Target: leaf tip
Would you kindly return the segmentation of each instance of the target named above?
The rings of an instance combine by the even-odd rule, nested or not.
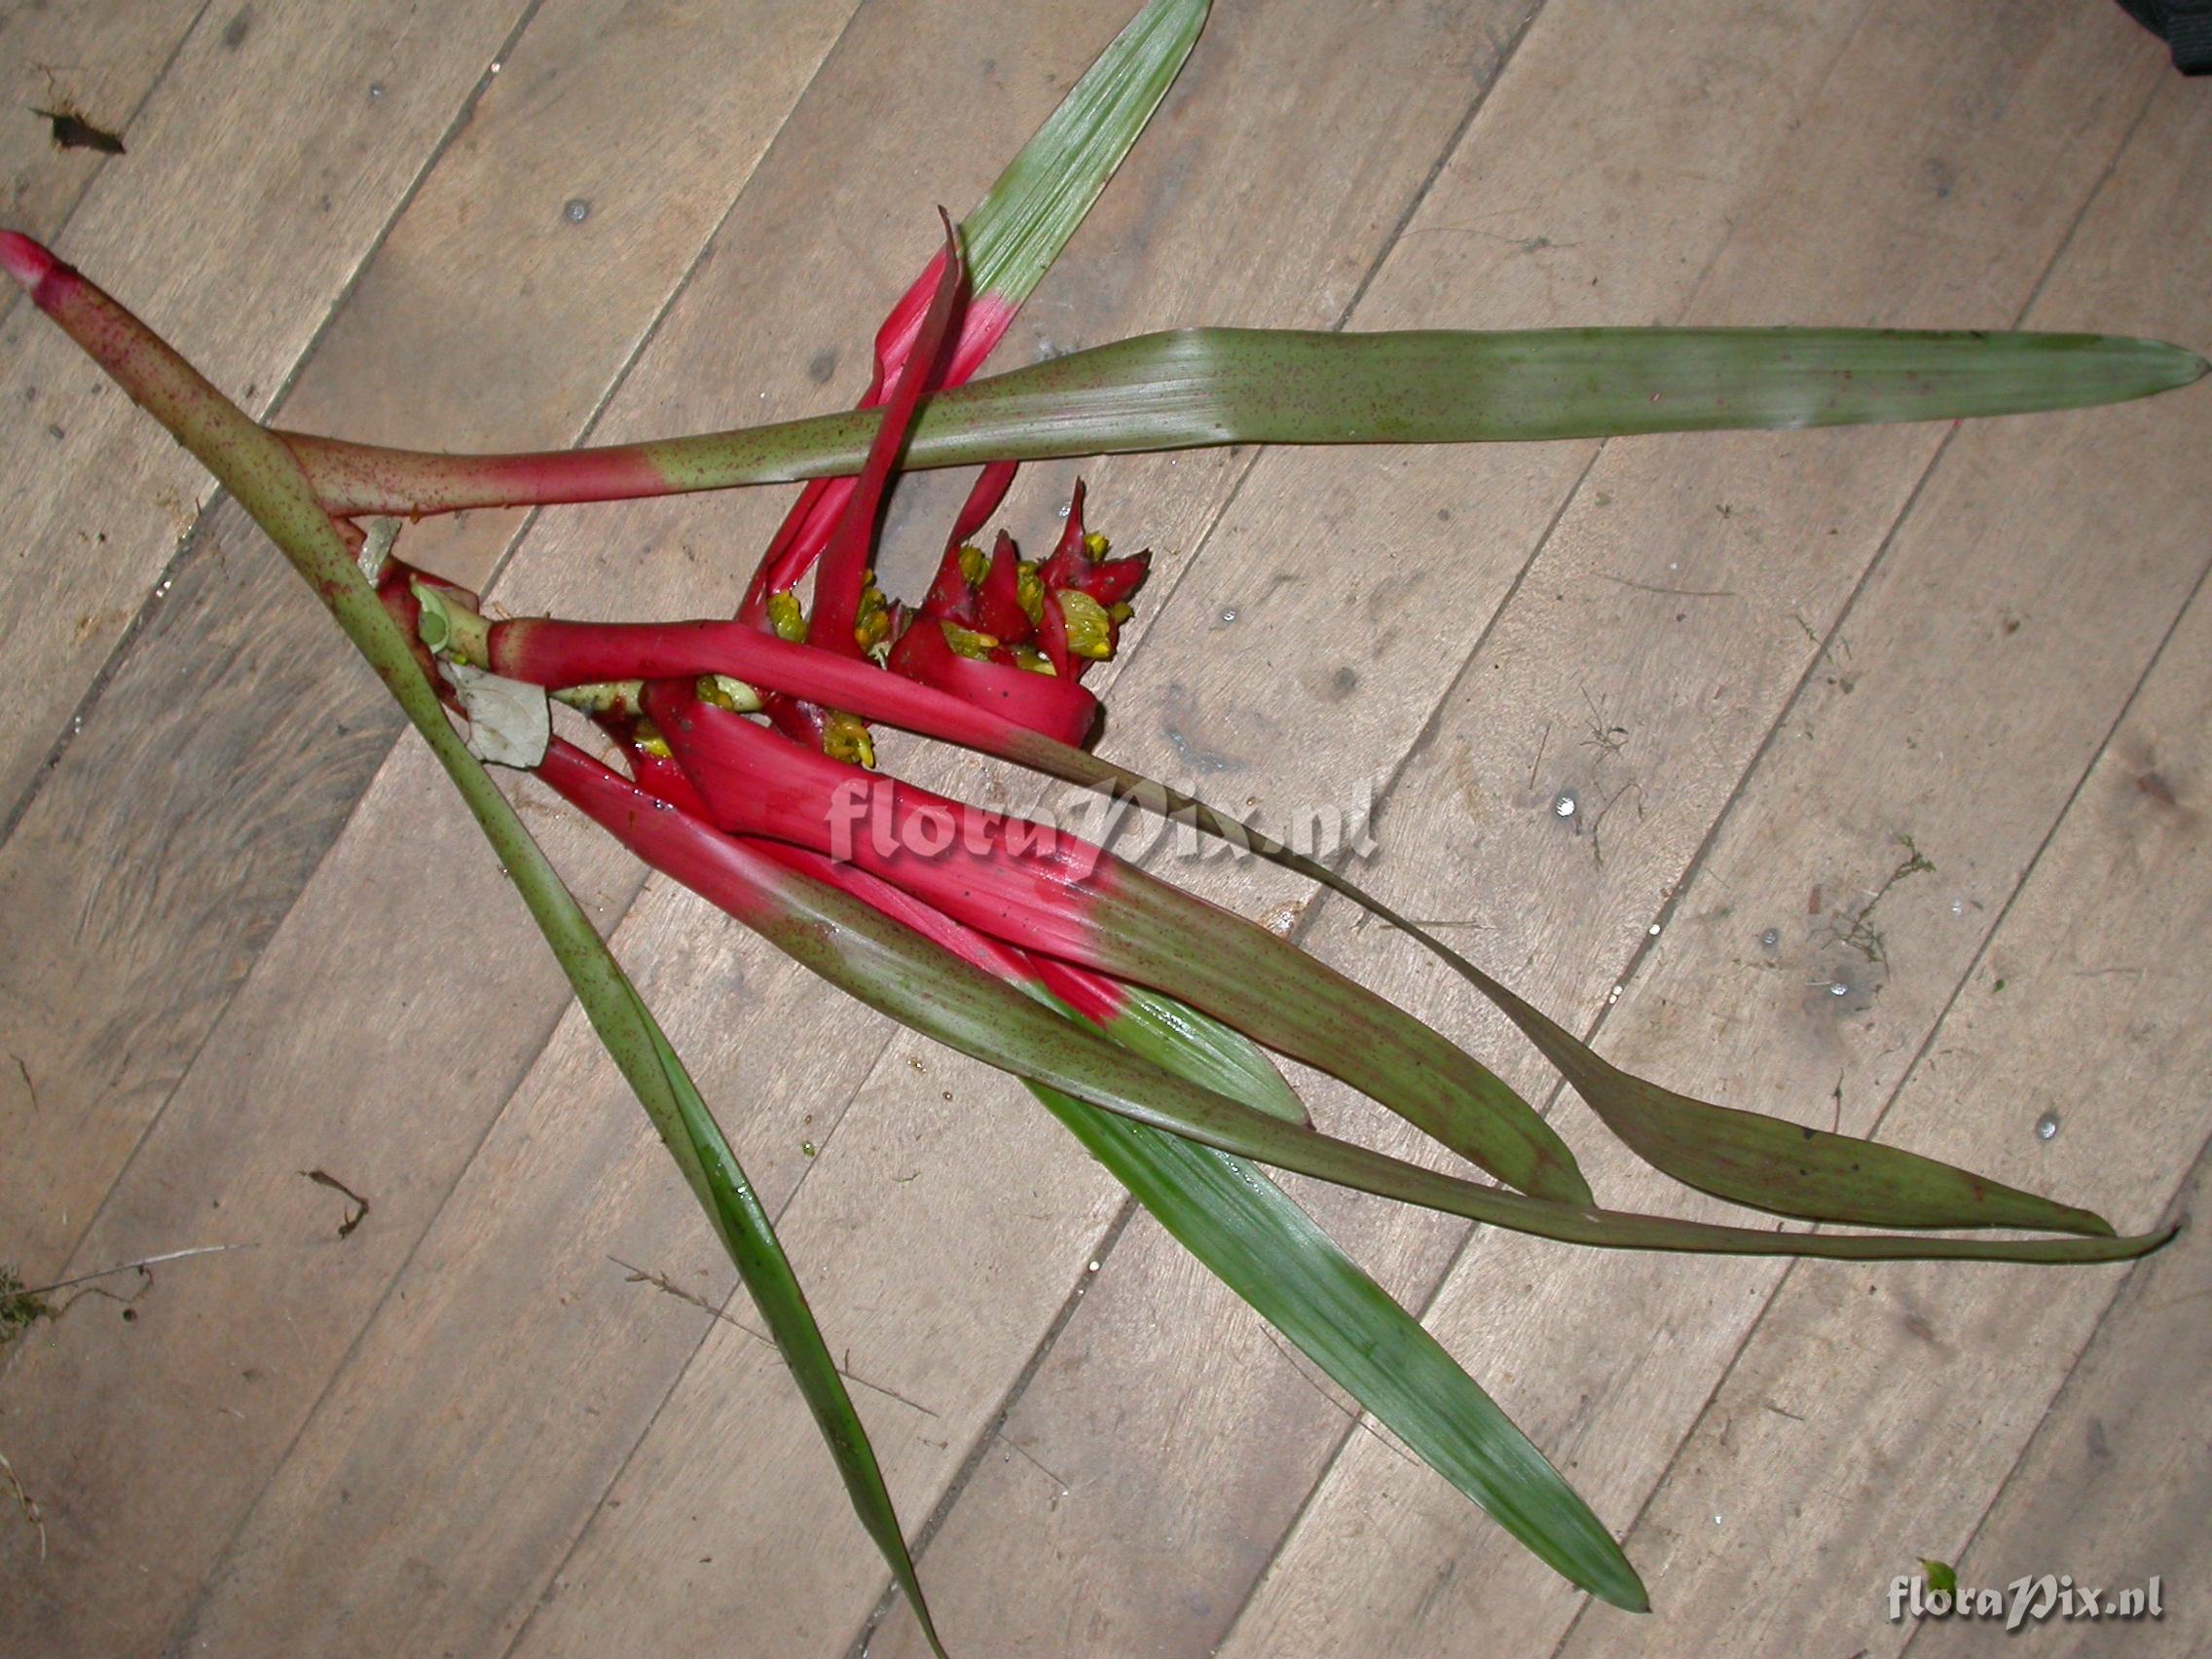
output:
[[[2070,1209],[2069,1214],[2074,1225],[2070,1230],[2081,1235],[2109,1238],[2117,1236],[2116,1231],[2110,1222],[2097,1213],[2084,1209]]]
[[[1534,1173],[1524,1190],[1530,1196],[1580,1209],[1594,1208],[1597,1202],[1594,1193],[1569,1153],[1566,1153],[1563,1145],[1557,1153],[1545,1148]]]
[[[1607,1574],[1603,1581],[1589,1586],[1592,1592],[1609,1604],[1631,1613],[1647,1614],[1652,1610],[1648,1592],[1641,1579],[1623,1554],[1618,1560],[1616,1572]]]

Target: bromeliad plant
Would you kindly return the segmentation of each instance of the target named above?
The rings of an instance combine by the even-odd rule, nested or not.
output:
[[[372,448],[260,426],[107,295],[27,238],[0,232],[0,264],[255,516],[402,705],[475,816],[760,1307],[844,1475],[856,1510],[937,1644],[901,1528],[866,1437],[766,1214],[674,1051],[480,760],[529,769],[628,847],[856,998],[1016,1077],[1199,1259],[1420,1456],[1567,1578],[1625,1608],[1648,1605],[1641,1581],[1606,1529],[1460,1367],[1255,1166],[1262,1163],[1565,1242],[1628,1248],[1845,1258],[2100,1263],[2141,1256],[2171,1234],[2117,1237],[2102,1217],[1905,1152],[1688,1098],[1614,1068],[1562,1026],[1330,867],[1083,747],[1099,715],[1084,672],[1113,654],[1147,568],[1088,528],[1080,484],[1051,553],[1029,561],[1008,534],[977,543],[1022,460],[1237,442],[1454,442],[1965,417],[2098,404],[2183,387],[2207,365],[2161,343],[2089,336],[1657,329],[1332,335],[1203,328],[1141,337],[980,381],[972,378],[1145,124],[1197,39],[1205,0],[1154,0],[1111,46],[918,278],[875,336],[874,375],[857,412],[656,443],[522,456],[456,456]],[[1434,1030],[1268,932],[1047,826],[977,810],[875,771],[874,727],[959,746],[1174,815],[1329,887],[1411,935],[1505,1014],[1640,1158],[1687,1186],[1781,1217],[1899,1231],[1834,1234],[1714,1225],[1600,1208],[1567,1145],[1519,1093]],[[485,617],[474,596],[391,555],[397,518],[494,504],[544,504],[807,480],[731,619],[633,625]],[[928,590],[912,605],[886,597],[872,574],[882,503],[901,469],[982,464]],[[1497,1183],[1422,1167],[1316,1131],[1265,1051],[1292,1055],[1363,1090]],[[592,721],[596,750],[555,732],[547,695]],[[2001,1228],[2057,1237],[1930,1237],[1926,1231]]]

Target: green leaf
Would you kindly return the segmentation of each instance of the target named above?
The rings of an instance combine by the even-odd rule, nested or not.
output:
[[[910,442],[909,464],[937,464],[940,448],[968,448],[966,459],[1075,455],[1253,442],[1325,443],[1509,441],[1741,428],[1785,428],[1985,416],[2114,402],[2187,386],[2206,372],[2200,356],[2156,341],[2071,334],[1791,329],[1601,328],[1492,332],[1418,331],[1359,334],[1202,328],[1149,335],[1063,356],[945,392],[926,408]]]
[[[1588,1205],[1593,1197],[1570,1149],[1544,1119],[1494,1072],[1435,1030],[1380,995],[1258,925],[1124,863],[1104,866],[1082,896],[1095,962],[1111,975],[1161,988],[1267,1045],[1360,1089],[1445,1146],[1528,1194],[1571,1205]]]
[[[1920,1155],[1692,1098],[1625,1073],[1445,943],[1339,873],[1176,789],[943,693],[727,623],[611,627],[511,620],[530,639],[585,632],[616,649],[619,668],[683,677],[732,670],[756,682],[1110,793],[1221,838],[1324,885],[1416,938],[1513,1019],[1636,1154],[1683,1184],[1778,1215],[1891,1228],[2048,1228],[2053,1233],[2111,1234],[2104,1218]],[[1345,1029],[1345,1004],[1365,994],[1331,984],[1308,958],[1268,975],[1288,947],[1252,938],[1251,927],[1130,870],[1130,887],[1094,904],[1101,948],[1122,951],[1107,969],[1169,986],[1271,1043],[1355,1084],[1477,1161],[1498,1168],[1484,1147],[1508,1149],[1528,1108],[1493,1076],[1442,1043],[1439,1065],[1412,1054],[1398,1039]],[[1447,1099],[1414,1102],[1397,1094],[1405,1072],[1448,1081]],[[1465,1121],[1490,1089],[1495,1129]],[[1363,1076],[1328,1061],[1332,1052],[1357,1055]],[[620,650],[645,650],[644,664],[619,657]]]
[[[677,1136],[660,1120],[666,1104],[630,1080],[688,1176],[695,1161],[702,1177],[693,1183],[832,1455],[854,1509],[909,1602],[934,1654],[944,1655],[871,1443],[770,1219],[688,1075],[642,1000],[630,989],[629,999],[650,1041],[680,1118]],[[580,1001],[585,998],[585,982],[571,975]],[[606,1035],[597,1012],[592,1022]]]
[[[1417,940],[1496,1006],[1568,1080],[1607,1126],[1646,1162],[1684,1184],[1731,1201],[1799,1219],[1894,1228],[2017,1228],[2109,1236],[2114,1230],[2102,1217],[1910,1152],[1686,1096],[1623,1071],[1456,951],[1332,868],[1161,783],[1078,749],[1022,729],[940,725],[922,700],[909,698],[880,718],[974,746],[1068,782],[1103,789],[1149,811],[1174,818],[1322,884]]]
[[[290,453],[120,306],[74,276],[37,288],[38,302],[203,463],[278,545],[400,705],[452,780],[554,952],[587,1015],[699,1198],[767,1323],[838,1463],[857,1511],[914,1605],[934,1651],[942,1654],[873,1451],[767,1216],[677,1055],[609,950],[507,801],[455,728],[413,656],[410,643],[379,600]]]
[[[1454,954],[1453,966],[1515,1023],[1559,1069],[1605,1124],[1644,1161],[1685,1185],[1741,1204],[1799,1219],[1894,1228],[2016,1228],[2108,1236],[2114,1232],[2105,1218],[1908,1151],[1685,1096],[1621,1070],[1481,970]]]
[[[1046,834],[1014,853],[1020,824],[903,785],[882,801],[891,810],[940,811],[961,830],[959,858],[902,858],[863,839],[847,855],[882,878],[1002,940],[1040,949],[1166,993],[1240,1030],[1257,1042],[1326,1071],[1393,1110],[1449,1148],[1531,1195],[1573,1204],[1588,1204],[1591,1192],[1558,1133],[1496,1075],[1413,1015],[1258,925],[1085,846]],[[839,792],[873,786],[865,769],[822,756],[664,681],[646,691],[645,707],[703,803],[703,815],[727,832],[799,842],[827,855],[838,846]],[[844,807],[867,810],[858,795],[844,794]],[[778,787],[763,793],[758,780],[773,775]]]
[[[1438,1343],[1343,1252],[1278,1186],[1238,1158],[1107,1114],[1054,1089],[1031,1085],[1041,1100],[1187,1249],[1437,1470],[1555,1570],[1616,1606],[1647,1611],[1644,1589],[1613,1537],[1547,1460]]]
[[[1125,1047],[1164,1062],[1173,1055],[1171,1068],[1183,1077],[1289,1123],[1310,1124],[1306,1105],[1259,1046],[1239,1032],[1170,997],[1142,986],[1127,986],[1124,1006],[1104,1027]]]
[[[1192,1254],[1446,1478],[1564,1576],[1618,1606],[1647,1610],[1643,1588],[1613,1537],[1556,1470],[1444,1348],[1343,1251],[1282,1189],[1243,1160],[1096,1109],[1059,1090],[1031,1083],[1032,1091]],[[1167,1005],[1162,1018],[1117,1016],[1103,1027],[1118,1043],[1191,1081],[1213,1088],[1224,1067],[1216,1025],[1149,992],[1137,998]],[[1263,1055],[1250,1051],[1231,1068],[1240,1074],[1255,1065],[1275,1077]],[[1284,1085],[1284,1091],[1302,1122],[1303,1109]]]
[[[1286,1122],[1185,1079],[1074,1022],[866,904],[681,813],[623,811],[596,815],[645,859],[696,889],[709,889],[724,908],[794,959],[872,1008],[964,1053],[1108,1111],[1230,1153],[1371,1193],[1567,1242],[1628,1248],[1862,1260],[1951,1259],[2084,1264],[2130,1259],[2168,1242],[2176,1229],[2141,1236],[2009,1240],[1788,1232],[1719,1226],[1556,1202],[1437,1172]]]
[[[2206,372],[2202,357],[2161,342],[2076,334],[1903,332],[1840,329],[1557,329],[1496,333],[1435,331],[1355,334],[1201,328],[1140,336],[940,391],[922,407],[903,461],[910,468],[1247,443],[1448,443],[1938,420],[2079,407],[2136,398],[2189,385]],[[857,473],[880,415],[857,411],[721,433],[518,458],[428,455],[287,434],[325,501],[346,512],[448,512],[464,507],[701,490]]]
[[[1179,73],[1207,18],[1210,0],[1154,0],[1117,35],[960,225],[973,293],[993,293],[1016,304],[1026,297],[1061,250],[1133,144]]]

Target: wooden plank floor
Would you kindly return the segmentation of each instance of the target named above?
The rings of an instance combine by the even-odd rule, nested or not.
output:
[[[11,509],[0,589],[0,1257],[35,1283],[194,1244],[252,1245],[120,1281],[0,1353],[0,1451],[40,1516],[0,1508],[0,1653],[912,1654],[921,1650],[773,1353],[619,1261],[752,1311],[446,785],[242,515],[18,303],[0,313],[0,494]],[[1988,425],[1431,451],[1210,453],[1087,465],[1097,526],[1161,555],[1109,691],[1107,753],[1269,816],[1377,794],[1376,885],[1631,1064],[1696,1092],[1884,1137],[2090,1202],[2130,1230],[2190,1209],[2206,1183],[2212,779],[2212,391]],[[1945,1653],[2003,1641],[1986,1628],[1888,1621],[1889,1581],[1933,1555],[1972,1583],[2164,1580],[2162,1622],[2043,1629],[2032,1650],[2186,1654],[2212,1641],[2201,1237],[2129,1272],[1600,1257],[1301,1187],[1328,1225],[1485,1381],[1626,1539],[1658,1607],[1641,1621],[1587,1604],[1403,1454],[1187,1259],[1012,1084],[860,1012],[522,791],[524,806],[717,1101],[850,1369],[944,1630],[962,1654]],[[871,323],[930,247],[932,204],[967,205],[1121,22],[1131,0],[477,0],[434,10],[79,2],[0,15],[0,71],[18,105],[62,98],[126,135],[124,157],[54,152],[28,114],[0,135],[9,212],[149,315],[254,408],[350,436],[463,447],[618,438],[822,409],[863,379]],[[1221,1],[1180,86],[1005,348],[1006,362],[1179,321],[1366,328],[1654,321],[2100,328],[2212,346],[2212,99],[2105,0]],[[474,513],[409,534],[416,555],[523,609],[624,617],[725,611],[783,503],[771,492],[540,515]],[[1192,862],[1161,843],[1155,867],[1297,937],[1485,1054],[1561,1122],[1607,1201],[1717,1213],[1652,1181],[1425,959],[1274,872]],[[955,486],[928,480],[894,507],[892,567],[923,557]],[[902,768],[1000,805],[1036,794],[966,759],[899,756]],[[1405,1154],[1395,1121],[1323,1083],[1318,1118]],[[1074,468],[1025,475],[1008,523],[1046,535]],[[319,1167],[374,1203],[344,1239]]]

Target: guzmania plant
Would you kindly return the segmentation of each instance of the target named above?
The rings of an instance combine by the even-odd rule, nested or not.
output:
[[[920,276],[875,335],[873,378],[855,412],[700,436],[538,455],[461,456],[373,448],[259,425],[104,292],[26,237],[0,232],[0,262],[61,326],[238,498],[312,587],[446,767],[708,1215],[792,1368],[867,1528],[936,1647],[938,1639],[874,1454],[772,1226],[682,1062],[482,763],[529,769],[631,850],[864,1003],[1018,1078],[1188,1248],[1411,1448],[1563,1575],[1621,1607],[1645,1608],[1644,1588],[1609,1531],[1463,1370],[1256,1166],[1265,1164],[1571,1244],[1878,1261],[1941,1258],[2049,1264],[2127,1261],[2171,1235],[2118,1237],[2099,1216],[1899,1150],[1688,1098],[1615,1069],[1567,1030],[1331,867],[1083,747],[1100,714],[1084,673],[1113,655],[1148,570],[1088,527],[1080,484],[1051,553],[1028,560],[1009,533],[979,541],[1022,460],[1235,443],[1460,442],[1960,418],[2112,402],[2186,386],[2207,365],[2157,342],[2082,335],[1677,329],[1340,335],[1205,328],[1144,336],[978,381],[973,378],[1173,82],[1204,20],[1205,0],[1155,0],[1125,28]],[[1560,1135],[1497,1075],[1428,1026],[1267,931],[1047,825],[975,809],[876,770],[875,727],[958,746],[1175,816],[1339,892],[1412,937],[1503,1012],[1639,1157],[1686,1186],[1779,1217],[1893,1231],[1833,1233],[1715,1225],[1601,1208]],[[806,480],[730,619],[621,625],[486,617],[474,596],[394,556],[397,520],[483,505],[600,500]],[[911,603],[885,595],[873,573],[883,501],[903,469],[981,464],[927,591]],[[1316,1131],[1267,1051],[1312,1064],[1397,1113],[1496,1183],[1413,1164]],[[2031,1239],[1928,1236],[1930,1229],[2050,1234]],[[573,737],[555,731],[551,702],[577,714]]]

